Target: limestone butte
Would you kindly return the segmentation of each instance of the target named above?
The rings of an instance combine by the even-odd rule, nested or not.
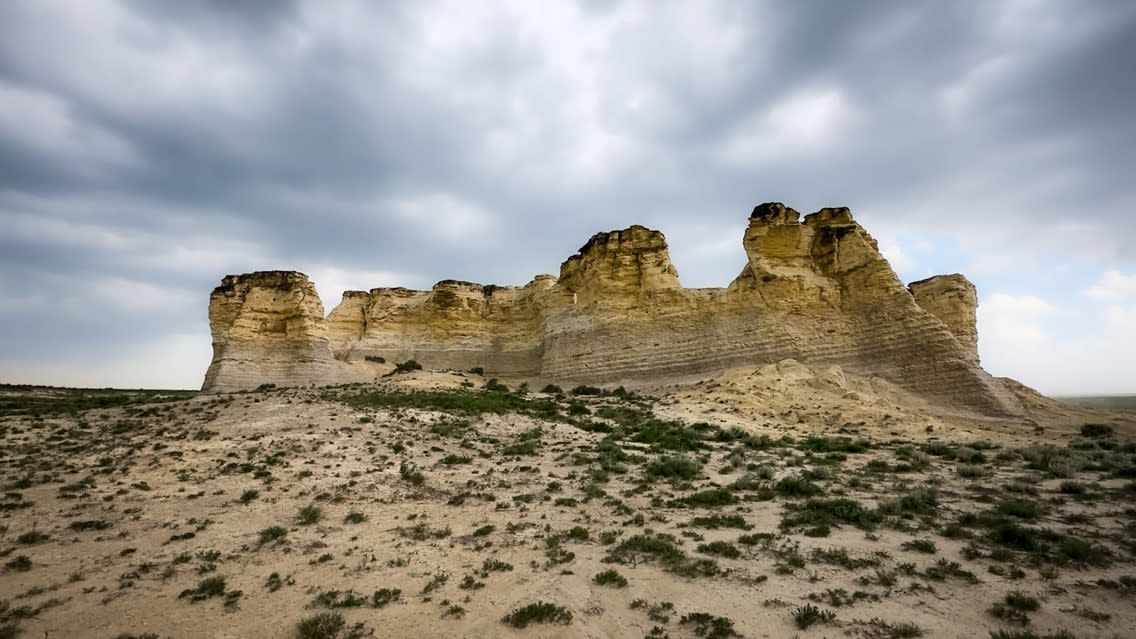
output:
[[[761,366],[792,358],[816,367],[837,365],[861,375],[882,377],[944,408],[996,415],[1020,414],[1017,398],[978,366],[974,287],[960,275],[940,276],[905,287],[879,252],[876,243],[845,208],[827,208],[806,216],[777,202],[755,207],[742,241],[747,261],[740,274],[726,289],[683,289],[661,233],[640,226],[596,235],[561,265],[560,276],[540,275],[523,287],[495,287],[446,279],[427,291],[387,288],[345,292],[341,303],[326,317],[311,282],[301,273],[272,271],[226,277],[210,298],[210,317],[215,351],[202,390],[229,391],[270,383],[292,385],[370,381],[390,371],[390,363],[413,359],[433,370],[483,368],[486,375],[562,383],[630,384],[691,381],[737,366]]]

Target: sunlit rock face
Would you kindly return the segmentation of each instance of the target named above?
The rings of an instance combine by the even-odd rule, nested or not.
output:
[[[771,364],[791,358],[814,366],[837,365],[859,374],[881,376],[945,408],[997,415],[1020,413],[1016,398],[978,366],[974,287],[960,275],[941,276],[905,287],[878,250],[877,244],[845,208],[827,208],[806,216],[777,202],[755,207],[742,240],[746,265],[728,288],[683,289],[662,233],[641,226],[595,235],[561,266],[559,277],[540,275],[523,287],[496,287],[446,279],[425,292],[393,287],[344,292],[342,301],[326,318],[311,282],[301,273],[272,271],[226,277],[211,297],[210,316],[215,352],[202,389],[220,391],[255,387],[261,384],[294,385],[371,381],[389,371],[391,363],[414,359],[427,368],[465,370],[479,366],[488,375],[545,382],[634,385],[695,380],[735,366]]]

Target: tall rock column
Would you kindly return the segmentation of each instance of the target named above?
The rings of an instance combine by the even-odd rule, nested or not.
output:
[[[322,304],[314,286],[304,274],[291,271],[262,271],[249,274],[227,276],[211,294],[209,310],[210,326],[213,339],[213,358],[202,385],[202,390],[223,391],[255,387],[261,384],[294,385],[327,382],[333,377],[334,360],[328,342]]]
[[[978,299],[975,286],[961,274],[937,276],[911,283],[908,288],[920,307],[943,322],[977,364],[979,362],[976,314]]]

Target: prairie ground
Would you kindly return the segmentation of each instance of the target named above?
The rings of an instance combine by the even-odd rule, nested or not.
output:
[[[232,394],[82,392],[12,387],[0,391],[0,637],[301,637],[915,637],[1136,637],[1136,426],[1133,415],[1069,411],[1052,420],[980,420],[929,415],[876,383],[787,367],[730,373],[708,383],[641,394],[592,388],[524,390],[465,374],[410,373],[377,385],[255,391]]]

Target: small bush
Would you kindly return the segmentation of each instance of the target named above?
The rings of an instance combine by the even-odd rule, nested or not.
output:
[[[179,598],[189,598],[191,602],[201,601],[213,597],[222,596],[225,594],[226,586],[225,578],[218,575],[201,580],[196,588],[183,590],[179,595]]]
[[[374,592],[371,598],[371,605],[376,608],[381,608],[391,603],[400,599],[401,593],[401,589],[394,589],[382,588]]]
[[[611,586],[617,588],[625,588],[628,584],[628,580],[614,569],[609,569],[594,576],[593,581],[595,584],[603,586]]]
[[[1087,423],[1081,427],[1080,432],[1082,436],[1090,438],[1103,438],[1112,437],[1114,433],[1113,427],[1107,424]]]
[[[819,494],[823,492],[821,488],[804,477],[796,476],[788,476],[783,478],[774,484],[774,490],[779,496],[796,498],[801,497],[811,497]]]
[[[337,612],[324,612],[302,619],[297,625],[296,631],[299,639],[335,639],[340,632],[345,627],[346,623],[342,615]]]
[[[716,541],[699,545],[697,551],[707,554],[714,555],[730,559],[735,559],[740,557],[741,553],[739,549],[731,543],[723,541]]]
[[[283,539],[287,535],[287,530],[280,526],[273,526],[259,531],[259,543],[262,545],[269,542]]]
[[[414,486],[422,486],[425,482],[425,475],[413,464],[404,461],[400,464],[399,473],[401,479]]]
[[[509,392],[507,385],[501,383],[495,378],[493,378],[488,380],[484,386],[484,390],[492,392]]]
[[[344,523],[353,524],[359,524],[364,522],[367,520],[367,516],[365,514],[358,512],[351,512],[346,515],[344,519]]]
[[[581,396],[584,395],[601,395],[603,390],[597,387],[585,385],[581,385],[574,388],[569,392],[573,395]]]
[[[797,627],[803,630],[808,628],[817,623],[828,623],[834,620],[836,616],[834,612],[826,610],[822,610],[811,604],[806,605],[795,609],[792,613],[792,617]]]
[[[696,478],[702,470],[702,464],[695,460],[684,455],[669,455],[651,460],[647,465],[645,473],[649,479],[656,479],[660,478],[690,480]]]
[[[706,639],[726,639],[743,637],[733,629],[733,621],[725,617],[716,616],[703,612],[695,612],[683,616],[678,623],[682,625],[693,626],[693,631],[696,636]]]
[[[309,525],[317,523],[322,519],[322,510],[317,506],[313,505],[309,505],[300,509],[296,520],[302,525]]]
[[[987,611],[993,616],[1009,623],[1020,625],[1025,625],[1029,623],[1028,613],[1040,609],[1040,603],[1037,598],[1017,591],[1006,594],[1004,600],[994,605]]]
[[[391,374],[405,373],[417,370],[422,370],[422,366],[417,362],[412,359],[401,363],[396,363],[394,371]]]
[[[930,539],[915,539],[903,543],[901,548],[908,550],[929,554],[934,554],[938,551],[935,542]]]
[[[689,525],[694,527],[710,529],[733,528],[744,530],[749,530],[754,527],[747,523],[745,519],[739,515],[723,515],[716,514],[709,516],[696,517],[691,520]]]
[[[706,489],[685,496],[676,501],[682,505],[696,507],[717,507],[735,504],[739,501],[730,489],[722,487]]]
[[[567,624],[571,623],[573,616],[572,612],[565,608],[551,603],[536,602],[514,610],[503,618],[503,622],[516,628],[524,628],[533,623],[546,623]]]

